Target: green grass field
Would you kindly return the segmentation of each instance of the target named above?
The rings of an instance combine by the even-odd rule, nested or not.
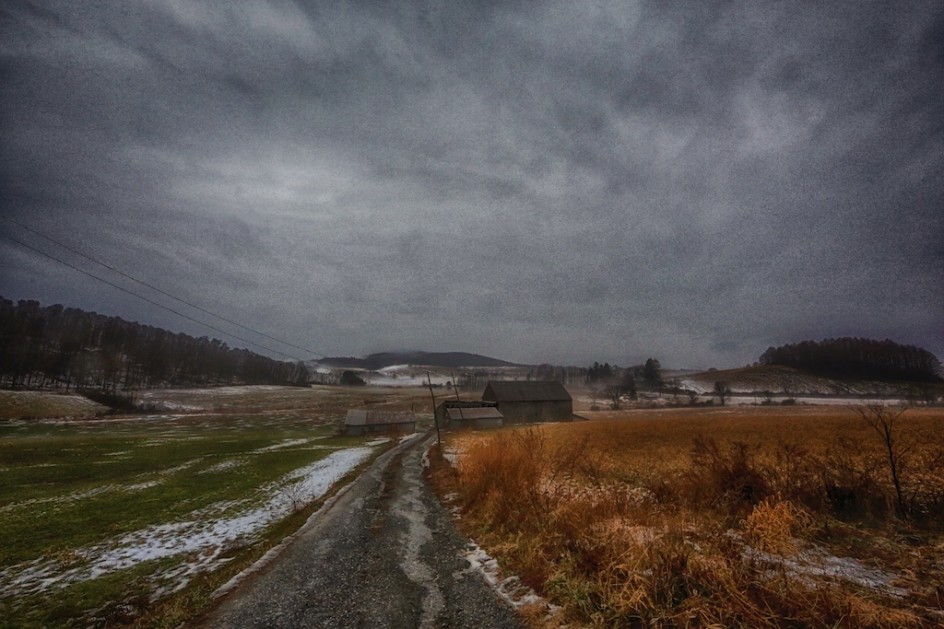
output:
[[[337,426],[296,406],[279,412],[241,414],[231,405],[225,413],[61,423],[16,421],[0,424],[0,614],[0,626],[112,626],[139,623],[154,625],[177,623],[175,613],[155,612],[169,597],[179,599],[198,582],[206,592],[283,536],[287,520],[302,521],[334,483],[385,447],[374,440],[337,436]],[[254,392],[253,406],[266,407],[266,392]],[[341,398],[335,404],[351,404]]]

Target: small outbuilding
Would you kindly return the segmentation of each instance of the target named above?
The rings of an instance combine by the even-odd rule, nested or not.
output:
[[[348,410],[345,422],[345,434],[351,436],[370,434],[399,433],[410,433],[415,432],[416,418],[413,412],[409,411],[365,410]]]
[[[571,396],[559,381],[489,381],[483,393],[483,400],[493,402],[501,413],[506,423],[561,421],[573,421],[573,401]]]

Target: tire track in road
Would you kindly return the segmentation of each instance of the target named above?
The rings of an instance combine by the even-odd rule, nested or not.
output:
[[[392,507],[392,512],[407,522],[407,527],[402,540],[403,555],[400,567],[411,581],[425,588],[427,593],[422,600],[422,614],[420,620],[420,629],[434,629],[436,619],[444,606],[443,595],[435,579],[436,575],[432,567],[423,561],[419,553],[424,545],[433,541],[432,532],[425,522],[429,515],[422,500],[422,491],[424,486],[420,477],[412,475],[403,475],[401,489]]]

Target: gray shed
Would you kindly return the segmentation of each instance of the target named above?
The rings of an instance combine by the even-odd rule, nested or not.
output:
[[[495,402],[504,419],[504,423],[521,422],[571,421],[573,417],[573,402],[571,396],[559,381],[489,381],[483,393],[483,400]]]
[[[404,433],[411,433],[415,431],[416,418],[412,411],[348,410],[345,422],[345,435],[358,435],[397,432]]]
[[[482,406],[478,407],[458,407],[446,409],[446,418],[452,428],[494,428],[503,426],[503,417],[500,411],[494,406]]]

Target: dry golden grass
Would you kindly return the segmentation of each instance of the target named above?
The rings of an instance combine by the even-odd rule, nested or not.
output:
[[[905,450],[902,479],[909,499],[907,516],[897,518],[881,440],[851,409],[818,407],[602,412],[595,421],[514,428],[487,433],[467,433],[450,437],[449,447],[461,453],[457,468],[433,467],[433,481],[444,492],[453,492],[462,511],[460,526],[523,581],[563,608],[563,621],[573,626],[758,627],[804,626],[893,627],[938,626],[944,619],[942,517],[944,513],[944,411],[910,408],[897,428]],[[532,611],[526,618],[533,627],[543,626],[548,621]]]

